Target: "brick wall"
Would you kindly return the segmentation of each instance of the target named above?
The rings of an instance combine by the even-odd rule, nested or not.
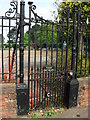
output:
[[[3,83],[5,84],[0,84],[0,88],[2,88],[2,91],[0,93],[0,104],[1,102],[0,107],[0,117],[3,118],[16,118],[16,85],[13,83]]]
[[[90,83],[89,85],[90,81],[90,78],[80,78],[78,79],[79,81],[79,87],[78,100],[78,106],[86,106],[90,105],[89,102],[90,104]]]

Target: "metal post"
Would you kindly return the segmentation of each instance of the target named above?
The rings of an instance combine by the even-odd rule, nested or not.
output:
[[[25,26],[24,17],[24,10],[25,2],[22,0],[20,3],[20,84],[17,84],[17,89],[16,87],[17,91],[17,115],[28,115],[28,110],[29,112],[28,108],[29,110],[28,101],[28,89],[27,85],[23,82],[24,74],[24,61],[23,63],[24,59],[24,24]]]
[[[74,71],[75,61],[75,52],[76,54],[75,50],[76,51],[75,45],[76,39],[76,17],[77,15],[76,10],[77,12],[76,8],[77,10],[76,5],[74,5],[73,14],[73,35],[72,48],[72,57],[71,66],[71,70]]]
[[[24,69],[23,71],[24,65],[23,60],[24,62],[23,58],[24,60],[24,9],[25,3],[26,2],[22,1],[20,3],[20,83],[23,83],[24,73],[23,74]]]
[[[77,101],[78,93],[79,83],[77,79],[75,79],[73,74],[72,73],[71,71],[70,74],[71,78],[68,78],[70,79],[66,81],[65,94],[65,103],[67,107],[67,108],[77,106]],[[73,16],[73,34],[72,49],[72,58],[71,65],[71,69],[74,73],[75,67],[75,59],[76,47],[75,49],[76,45],[75,47],[76,39],[76,16],[77,14],[76,9],[76,5],[74,5]]]
[[[28,111],[29,109],[29,100],[30,86],[30,49],[31,35],[31,9],[33,2],[28,2],[29,8],[29,27],[28,40]]]

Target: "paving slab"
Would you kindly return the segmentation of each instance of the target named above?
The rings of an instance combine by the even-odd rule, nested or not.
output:
[[[88,106],[84,106],[82,107],[78,107],[70,108],[66,111],[61,114],[59,113],[56,115],[52,117],[55,118],[88,118]]]

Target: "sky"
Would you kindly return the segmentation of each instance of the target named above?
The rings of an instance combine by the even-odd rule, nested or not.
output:
[[[36,5],[37,9],[36,7],[36,10],[35,10],[38,15],[43,17],[43,18],[52,20],[53,18],[52,14],[51,16],[51,11],[55,10],[55,6],[53,4],[55,0],[30,0],[33,1],[33,4]],[[10,7],[10,2],[13,0],[0,0],[0,16],[5,15],[5,13]],[[28,3],[27,5],[28,1],[29,0],[24,0],[25,2],[25,15],[28,16]],[[20,5],[17,6],[19,6],[18,9],[19,11],[20,9]],[[20,0],[18,0],[19,5],[20,4]],[[63,0],[59,0],[60,2]]]

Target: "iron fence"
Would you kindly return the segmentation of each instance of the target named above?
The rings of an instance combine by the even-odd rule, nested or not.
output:
[[[1,60],[0,67],[0,77],[1,81],[5,81],[16,80],[16,84],[22,83],[26,83],[28,87],[28,104],[31,109],[36,106],[36,108],[41,106],[43,107],[55,105],[56,106],[64,106],[64,92],[66,80],[68,80],[70,74],[71,75],[75,78],[83,76],[89,76],[90,72],[90,36],[90,24],[88,24],[82,20],[81,19],[81,10],[78,10],[76,5],[74,5],[73,10],[73,16],[72,21],[69,21],[69,9],[67,5],[65,12],[66,11],[63,15],[60,21],[56,22],[50,21],[51,20],[46,20],[39,16],[35,13],[36,6],[31,2],[27,3],[29,4],[29,18],[25,18],[25,2],[21,1],[20,4],[20,15],[18,14],[17,7],[18,4],[16,2],[12,2],[10,3],[14,6],[13,12],[9,10],[5,15],[0,17],[1,25],[0,23],[1,43],[1,48],[0,55],[1,53],[0,62]],[[5,20],[8,24],[4,23]],[[5,40],[4,39],[9,39],[4,42]],[[11,18],[12,13],[14,14]],[[4,37],[5,34],[5,38]]]

